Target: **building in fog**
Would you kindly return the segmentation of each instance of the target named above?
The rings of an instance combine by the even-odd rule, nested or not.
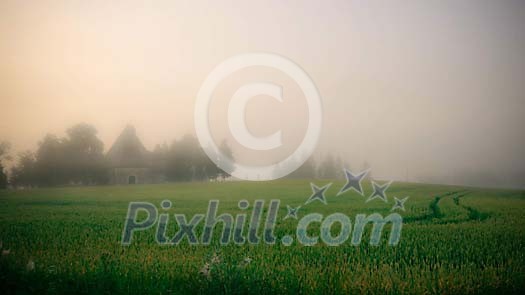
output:
[[[144,146],[136,134],[135,127],[128,125],[119,136],[107,153],[107,157],[110,169],[109,170],[109,180],[111,184],[139,184],[152,183],[160,181],[159,177],[154,175],[152,171],[152,158],[151,153]]]

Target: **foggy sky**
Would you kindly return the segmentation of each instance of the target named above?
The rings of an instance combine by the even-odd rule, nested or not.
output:
[[[352,169],[360,170],[364,161],[370,162],[375,176],[393,179],[424,180],[437,182],[516,186],[525,186],[525,2],[521,1],[270,1],[104,1],[2,1],[0,8],[0,138],[12,143],[14,152],[35,148],[46,132],[62,135],[67,127],[80,122],[89,122],[97,128],[107,150],[126,124],[133,124],[146,147],[152,149],[157,143],[170,142],[186,133],[193,133],[193,109],[196,93],[210,71],[228,57],[247,52],[271,52],[287,57],[301,66],[315,82],[323,99],[324,124],[319,148],[320,154],[330,151],[346,159]],[[291,80],[277,72],[253,70],[235,75],[218,88],[212,115],[217,138],[227,138],[237,155],[247,161],[258,159],[255,155],[238,147],[228,134],[224,111],[231,93],[244,82],[276,78],[285,88],[285,103],[279,104],[270,98],[258,97],[247,108],[248,125],[254,133],[264,135],[282,128],[288,145],[274,156],[279,157],[293,149],[305,133],[306,108],[300,92]],[[469,180],[467,174],[480,176]]]

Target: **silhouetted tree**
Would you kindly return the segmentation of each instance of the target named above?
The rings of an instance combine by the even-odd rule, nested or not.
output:
[[[218,168],[216,164],[210,159],[195,137],[191,135],[184,135],[181,139],[174,142],[170,147],[163,151],[154,152],[154,159],[158,157],[157,162],[159,158],[164,158],[166,164],[164,170],[169,181],[189,181],[214,179],[219,176],[224,177],[229,177],[227,173]],[[227,144],[223,142],[220,147],[221,151],[227,156],[233,158],[233,153]]]
[[[68,159],[63,163],[68,173],[67,181],[75,183],[88,184],[107,183],[107,166],[105,162],[103,151],[103,143],[97,136],[97,132],[96,127],[83,123],[73,126],[67,130],[67,138],[63,140],[64,157]]]
[[[169,154],[170,150],[169,146],[165,143],[161,145],[157,144],[154,149],[152,153],[152,172],[157,175],[166,175],[168,166],[168,162],[167,161]]]
[[[35,162],[36,185],[47,186],[51,186],[65,183],[66,174],[65,163],[67,159],[63,143],[57,136],[48,133],[43,140],[39,142],[39,146],[35,155],[36,164]]]
[[[50,186],[69,184],[99,184],[107,182],[107,167],[103,153],[103,144],[96,136],[97,131],[93,126],[86,124],[78,124],[67,130],[65,138],[60,138],[51,134],[46,135],[39,143],[37,150],[34,154],[27,152],[20,155],[18,163],[13,169],[13,179],[15,185]]]
[[[17,165],[12,168],[11,173],[11,178],[10,180],[11,184],[18,187],[23,186],[27,186],[31,187],[37,185],[36,163],[34,155],[31,151],[26,151],[18,154],[18,161]]]
[[[0,143],[0,189],[4,189],[7,188],[8,181],[6,172],[4,170],[4,165],[3,161],[8,160],[9,160],[9,155],[8,153],[10,149],[10,145],[7,141],[3,141],[1,142]]]
[[[367,180],[373,179],[372,176],[371,165],[366,161],[364,161],[362,169],[362,171],[369,170],[369,171],[365,178]]]
[[[219,148],[222,154],[226,157],[227,157],[233,162],[234,159],[233,152],[229,146],[226,140],[223,140]],[[215,168],[215,172],[219,174],[218,175],[224,179],[225,178],[229,177],[230,175],[229,173],[225,171],[226,170],[232,170],[234,169],[233,164],[224,162],[220,165],[226,167],[224,171],[223,169],[222,169],[218,167]]]
[[[175,181],[189,181],[202,178],[205,173],[205,164],[204,157],[206,157],[196,138],[190,135],[185,135],[183,138],[173,143],[170,148],[167,157],[167,166],[166,171],[168,180]]]
[[[331,179],[336,178],[337,174],[337,171],[335,162],[334,157],[330,154],[326,154],[321,163],[319,167],[319,171],[318,173],[321,178],[326,178]]]
[[[335,164],[335,168],[334,166],[335,172],[335,178],[340,179],[344,178],[344,171],[345,165],[343,161],[339,155],[336,157]]]
[[[316,176],[316,168],[315,158],[311,157],[306,161],[298,168],[287,176],[289,178],[295,178],[308,179],[315,178]]]

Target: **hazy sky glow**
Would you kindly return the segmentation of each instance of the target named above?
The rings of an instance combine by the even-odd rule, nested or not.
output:
[[[295,61],[313,78],[323,98],[325,118],[320,151],[331,150],[348,159],[352,167],[360,169],[364,160],[371,163],[376,175],[403,180],[408,169],[410,179],[420,178],[450,183],[463,183],[463,173],[492,174],[496,183],[515,186],[525,185],[525,1],[361,1],[133,1],[12,1],[0,0],[0,138],[11,142],[15,151],[35,148],[38,141],[48,132],[62,135],[67,127],[79,122],[87,122],[96,126],[107,150],[127,123],[133,124],[146,146],[151,149],[157,143],[167,142],[193,131],[193,104],[197,91],[209,72],[223,60],[237,54],[257,51],[277,53]],[[256,133],[270,133],[277,128],[288,130],[290,146],[298,143],[304,131],[304,102],[293,84],[277,73],[267,72],[252,73],[248,71],[226,81],[215,108],[217,121],[227,101],[220,102],[245,81],[276,78],[285,85],[285,104],[281,105],[268,98],[257,98],[247,110],[248,125]],[[218,124],[215,131],[227,138],[227,132]]]

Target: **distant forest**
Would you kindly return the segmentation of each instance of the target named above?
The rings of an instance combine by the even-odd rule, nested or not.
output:
[[[109,183],[109,176],[110,164],[104,152],[104,144],[97,136],[97,128],[84,122],[67,129],[65,137],[58,137],[52,134],[47,134],[40,140],[36,151],[26,151],[19,153],[15,158],[11,154],[9,142],[0,142],[0,188],[13,187],[40,187],[74,185],[101,185]],[[211,179],[223,179],[230,176],[220,169],[207,157],[196,138],[191,135],[186,135],[170,144],[157,145],[151,153],[151,164],[149,168],[156,173],[162,175],[165,182],[196,181],[207,181]],[[340,158],[326,154],[318,165],[312,157],[299,168],[287,177],[293,178],[341,178],[343,163]],[[233,153],[227,144],[223,142],[220,147],[223,153],[233,158]],[[5,163],[14,159],[14,164],[8,172]]]

